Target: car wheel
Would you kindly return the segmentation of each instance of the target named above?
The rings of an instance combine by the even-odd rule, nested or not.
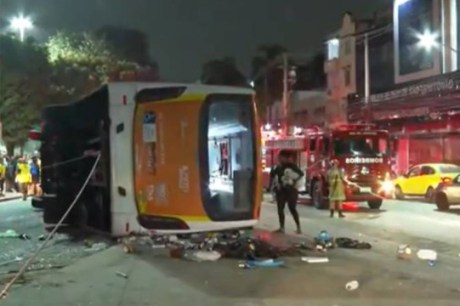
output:
[[[434,201],[434,189],[431,187],[429,187],[426,192],[425,196],[425,200],[429,203],[433,203]]]
[[[395,195],[396,199],[402,200],[406,197],[405,196],[400,186],[398,184],[395,188]]]
[[[435,200],[438,210],[443,211],[447,211],[448,209],[449,211],[450,205],[446,196],[444,193],[438,193],[435,198]]]

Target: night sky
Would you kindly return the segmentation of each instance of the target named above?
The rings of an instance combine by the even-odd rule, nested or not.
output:
[[[9,16],[22,12],[33,17],[37,28],[32,34],[41,40],[58,29],[79,30],[91,30],[103,25],[118,25],[135,28],[144,31],[150,40],[152,56],[159,62],[162,79],[178,81],[196,81],[199,77],[202,63],[210,59],[226,56],[234,56],[240,68],[247,74],[252,56],[256,53],[256,47],[262,43],[278,43],[295,52],[309,52],[319,49],[324,37],[338,29],[344,11],[350,11],[360,17],[368,17],[374,10],[386,5],[391,5],[392,0],[0,0],[0,17],[4,23]]]

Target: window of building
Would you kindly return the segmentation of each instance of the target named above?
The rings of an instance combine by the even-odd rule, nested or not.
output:
[[[328,60],[331,60],[339,57],[340,43],[338,39],[332,39],[327,42],[327,54]]]
[[[351,82],[351,71],[350,67],[346,67],[345,69],[344,67],[344,80],[345,86],[350,86]]]

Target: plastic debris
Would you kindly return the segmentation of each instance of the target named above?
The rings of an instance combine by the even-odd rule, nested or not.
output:
[[[117,276],[127,279],[128,277],[128,275],[122,272],[118,271],[116,273]]]
[[[301,261],[309,263],[327,263],[329,262],[329,258],[325,257],[301,257]]]
[[[359,282],[355,280],[349,282],[345,285],[345,289],[348,291],[353,291],[358,289],[359,287]]]
[[[245,263],[250,267],[280,267],[284,266],[284,261],[282,261],[275,259],[268,259],[266,260],[249,260]]]
[[[410,259],[412,256],[412,250],[409,245],[399,245],[397,251],[397,257],[400,259]]]
[[[185,254],[187,258],[193,259],[196,261],[216,261],[220,259],[222,255],[218,252],[214,251],[195,251],[197,252],[187,253]]]
[[[26,234],[20,234],[15,231],[16,230],[9,229],[1,233],[0,234],[0,238],[17,238],[25,240],[28,240],[32,238]]]
[[[336,245],[341,248],[354,249],[371,249],[372,247],[373,246],[369,243],[356,240],[344,237],[343,237],[335,239],[335,243]]]
[[[432,261],[436,261],[437,259],[437,252],[433,250],[426,249],[422,249],[417,252],[417,257],[422,260]]]

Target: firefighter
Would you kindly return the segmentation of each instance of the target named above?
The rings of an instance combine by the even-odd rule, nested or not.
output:
[[[277,205],[280,228],[276,231],[282,233],[285,231],[285,218],[284,209],[287,204],[296,225],[296,233],[301,234],[301,228],[299,219],[299,215],[296,208],[298,197],[297,183],[304,174],[293,161],[291,155],[288,151],[281,151],[278,156],[279,160],[279,164],[271,171],[270,178],[273,183]]]
[[[342,204],[345,199],[345,188],[344,184],[345,180],[343,173],[339,168],[339,161],[335,159],[331,161],[331,167],[328,171],[327,176],[329,188],[329,199],[330,217],[333,218],[335,210],[337,210],[340,218],[344,218],[345,217],[342,211]]]

